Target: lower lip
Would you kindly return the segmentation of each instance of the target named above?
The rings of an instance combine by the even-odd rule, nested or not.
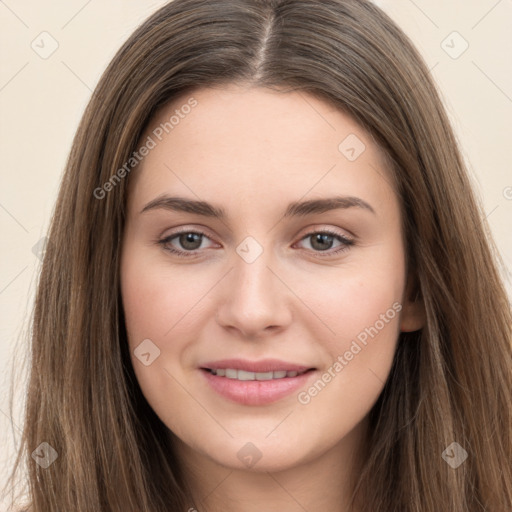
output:
[[[263,405],[275,402],[291,394],[301,388],[315,371],[308,371],[295,377],[287,377],[265,381],[244,381],[217,376],[206,370],[200,369],[211,388],[219,394],[228,399],[243,405]]]

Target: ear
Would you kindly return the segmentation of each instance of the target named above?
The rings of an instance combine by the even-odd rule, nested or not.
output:
[[[409,274],[403,300],[403,306],[400,321],[400,328],[401,332],[411,332],[419,330],[425,325],[426,317],[424,304],[420,289],[415,278],[412,274]]]

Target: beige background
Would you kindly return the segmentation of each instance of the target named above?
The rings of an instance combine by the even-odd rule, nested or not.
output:
[[[0,486],[13,459],[14,447],[20,433],[24,375],[17,389],[14,414],[10,419],[7,395],[12,367],[21,372],[20,362],[13,359],[15,346],[23,356],[26,330],[40,261],[32,250],[47,229],[60,179],[75,129],[88,99],[101,73],[120,45],[140,22],[166,2],[154,0],[70,0],[66,1],[0,0],[0,110],[1,177],[0,200],[1,251],[0,286],[0,445],[2,456],[0,462]],[[469,1],[423,0],[382,0],[376,2],[393,17],[418,46],[441,89],[446,105],[485,208],[486,215],[504,261],[503,275],[507,277],[507,288],[511,296],[512,243],[510,228],[512,212],[511,124],[512,114],[512,0],[473,0]],[[58,49],[49,56],[44,54],[58,44]],[[6,510],[5,501],[0,500],[0,510]]]

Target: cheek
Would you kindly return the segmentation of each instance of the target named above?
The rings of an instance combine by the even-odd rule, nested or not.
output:
[[[314,274],[303,272],[296,272],[287,276],[297,294],[308,308],[301,308],[304,312],[300,319],[308,322],[310,331],[316,325],[317,338],[322,338],[322,344],[332,356],[345,352],[349,347],[352,340],[359,338],[363,342],[376,336],[375,329],[382,333],[382,340],[391,332],[391,338],[397,337],[402,297],[405,284],[405,262],[399,239],[394,243],[383,244],[378,247],[370,247],[359,253],[349,257],[337,267],[318,267]],[[385,343],[380,343],[381,350]]]
[[[345,436],[366,417],[378,399],[383,389],[391,368],[399,335],[399,320],[401,305],[399,301],[393,301],[393,295],[384,289],[374,295],[360,297],[366,299],[360,303],[346,302],[347,306],[336,326],[336,334],[324,339],[324,346],[328,355],[316,379],[298,393],[299,412],[306,426],[312,421],[321,427],[315,435],[316,442],[328,445],[334,440]],[[300,435],[313,435],[304,430]]]
[[[170,413],[169,401],[171,396],[176,407],[187,402],[190,398],[177,383],[181,381],[179,374],[181,362],[193,336],[192,329],[197,328],[197,319],[193,313],[194,304],[206,291],[195,282],[190,282],[189,277],[175,269],[171,272],[168,265],[158,264],[147,255],[149,251],[126,245],[121,264],[121,293],[131,360],[133,369],[141,390],[151,407],[164,423],[179,432],[183,425]]]
[[[326,422],[335,419],[340,426],[364,417],[378,398],[391,369],[399,334],[402,295],[405,284],[405,262],[398,239],[396,244],[390,244],[377,250],[368,251],[368,257],[359,259],[339,269],[335,278],[326,273],[326,278],[303,283],[302,293],[306,293],[306,284],[309,284],[308,304],[321,320],[316,319],[318,343],[322,345],[327,355],[318,379],[298,397],[300,403]],[[333,409],[333,404],[339,404],[337,408]]]
[[[345,435],[368,414],[382,392],[391,368],[399,334],[398,327],[399,303],[395,303],[395,307],[390,308],[385,320],[377,320],[365,327],[354,337],[345,337],[338,339],[336,345],[332,344],[330,348],[330,361],[323,367],[316,380],[312,381],[309,386],[301,391],[297,398],[303,409],[304,417],[314,417],[317,424],[326,426],[328,431],[322,434],[327,437],[335,437],[341,433]]]
[[[171,265],[159,251],[150,251],[140,243],[130,243],[129,239],[124,248],[121,263],[121,292],[128,342],[132,363],[136,376],[144,395],[155,411],[169,409],[165,401],[168,396],[181,396],[182,391],[173,376],[180,380],[184,370],[190,371],[190,354],[194,351],[195,343],[213,313],[205,310],[209,303],[207,299],[208,293],[219,279],[208,267]],[[145,360],[139,358],[140,354],[149,352],[151,355]],[[187,400],[187,395],[181,398]]]
[[[146,251],[126,247],[126,256],[122,258],[121,271],[121,284],[123,305],[127,330],[130,344],[135,344],[140,340],[147,338],[155,339],[161,343],[173,336],[174,332],[184,328],[191,323],[192,312],[197,301],[206,292],[206,286],[201,275],[191,276],[185,272],[148,257]]]

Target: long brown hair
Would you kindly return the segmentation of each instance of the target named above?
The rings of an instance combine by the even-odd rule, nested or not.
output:
[[[417,298],[425,303],[426,327],[414,333],[401,333],[393,367],[381,397],[370,412],[371,425],[364,467],[354,486],[354,496],[361,495],[364,511],[440,512],[512,511],[512,441],[511,310],[498,270],[499,257],[472,188],[455,138],[428,69],[410,41],[389,17],[368,0],[174,0],[161,8],[137,29],[115,56],[98,83],[75,135],[55,209],[37,291],[32,328],[30,374],[22,439],[11,479],[25,463],[28,474],[28,492],[33,512],[185,511],[193,505],[163,424],[145,401],[131,367],[119,290],[119,256],[125,216],[127,175],[103,194],[97,193],[131,157],[154,112],[167,102],[198,87],[237,83],[313,94],[353,117],[384,150],[393,171],[401,203],[409,269],[415,278]],[[32,452],[45,441],[59,456],[47,469],[35,462]],[[456,469],[445,460],[455,450],[465,449],[469,458]]]

